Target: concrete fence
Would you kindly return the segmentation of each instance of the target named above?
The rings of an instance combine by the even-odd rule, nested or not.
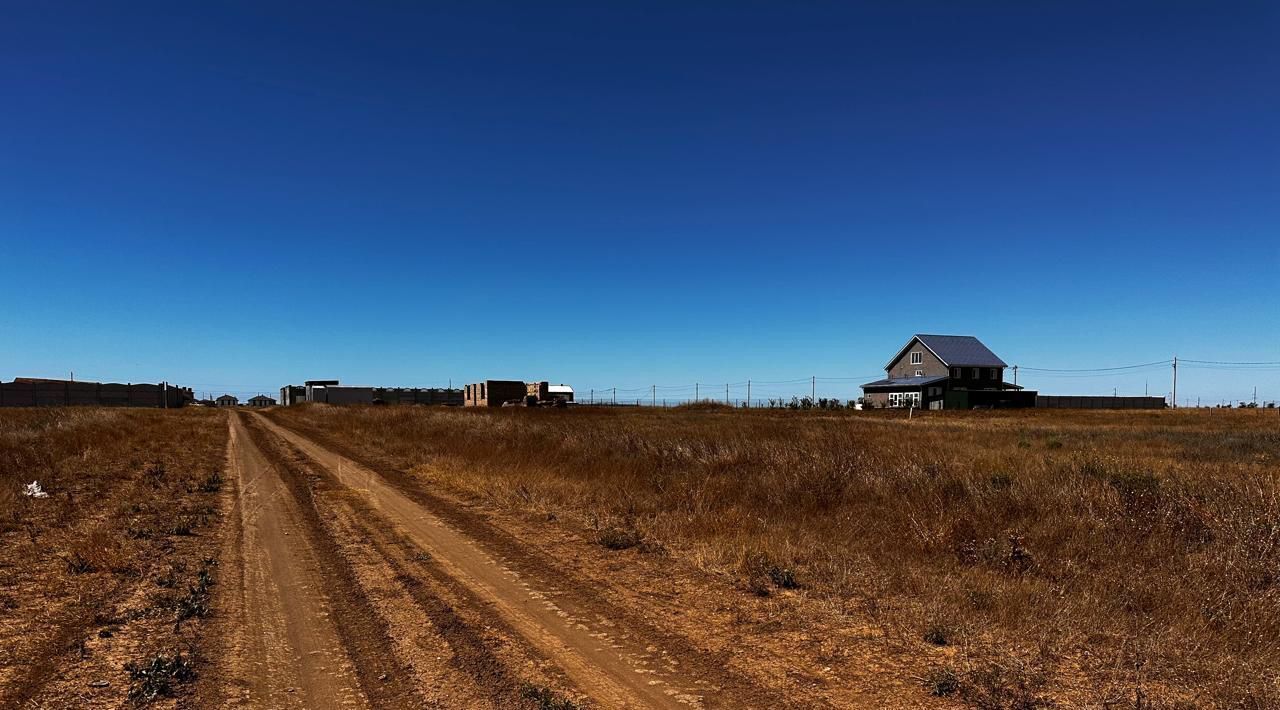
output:
[[[9,407],[66,406],[105,406],[171,408],[180,407],[193,400],[192,391],[188,388],[181,388],[165,384],[132,384],[60,381],[16,381],[6,383],[0,381],[0,406]]]
[[[1035,406],[1039,408],[1107,409],[1162,409],[1167,406],[1164,397],[1138,396],[1064,396],[1040,395],[1036,397]]]

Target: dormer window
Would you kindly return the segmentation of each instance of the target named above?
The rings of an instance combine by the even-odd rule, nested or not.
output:
[[[922,352],[918,351],[914,351],[910,353],[910,364],[914,365],[918,365],[922,364]]]

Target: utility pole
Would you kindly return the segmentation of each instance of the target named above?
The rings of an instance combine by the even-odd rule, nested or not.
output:
[[[750,378],[747,382],[747,395],[746,404],[747,408],[750,408],[751,394],[751,382]]]
[[[656,406],[656,385],[652,385],[652,403],[655,408]]]
[[[700,394],[699,387],[699,383],[695,383],[695,396],[694,400],[695,402],[699,401]]]
[[[590,404],[594,404],[594,388],[590,389],[590,396],[589,400]]]
[[[811,376],[811,402],[816,402],[816,376]]]
[[[615,406],[616,404],[616,387],[615,387],[613,388],[612,389],[612,402]]]
[[[1018,381],[1018,365],[1014,365],[1012,369],[1013,369],[1013,373],[1014,379],[1013,383],[1016,388]]]
[[[1253,389],[1253,403],[1256,407],[1257,401],[1257,395],[1256,384]]]
[[[730,388],[728,383],[727,382],[725,386],[726,388],[726,392],[725,401],[726,405],[729,405],[729,390]]]
[[[1177,408],[1177,358],[1175,354],[1173,358],[1172,367],[1172,398],[1173,402],[1172,404],[1173,408]]]

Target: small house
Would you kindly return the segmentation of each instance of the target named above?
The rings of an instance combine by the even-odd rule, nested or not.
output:
[[[216,406],[221,407],[233,407],[238,406],[238,398],[229,394],[224,394],[216,399],[215,402]]]
[[[1036,394],[1003,380],[1006,363],[974,336],[917,334],[911,338],[885,366],[886,378],[862,385],[864,398],[876,407],[909,407],[933,409],[960,409],[1006,407],[1034,407]]]
[[[528,394],[528,389],[525,381],[486,380],[481,382],[466,385],[464,389],[464,406],[471,407],[499,407],[508,402],[523,402]]]
[[[268,396],[260,394],[253,397],[248,400],[248,406],[253,407],[268,407],[276,405],[276,400]]]

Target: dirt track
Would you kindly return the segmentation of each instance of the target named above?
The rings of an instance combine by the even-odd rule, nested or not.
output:
[[[614,708],[786,706],[782,699],[735,676],[657,631],[653,633],[586,589],[566,589],[573,580],[548,581],[531,572],[538,559],[518,560],[437,515],[417,496],[379,474],[259,415],[233,414],[229,457],[239,489],[234,531],[224,551],[222,595],[228,634],[219,655],[222,702],[258,707],[574,707],[555,703]]]
[[[230,463],[239,491],[234,519],[240,527],[230,538],[225,556],[237,563],[226,565],[230,607],[236,621],[236,650],[222,656],[232,665],[230,676],[243,679],[242,700],[256,705],[328,708],[367,705],[355,679],[350,660],[335,628],[325,582],[325,574],[309,536],[297,501],[290,493],[279,473],[254,443],[239,416],[231,417]]]

